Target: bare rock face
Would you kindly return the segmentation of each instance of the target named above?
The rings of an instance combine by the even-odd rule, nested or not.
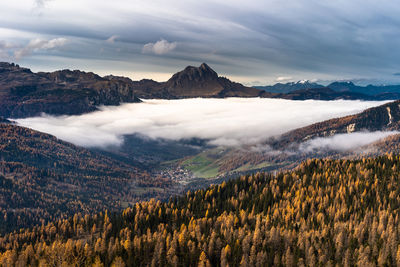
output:
[[[188,66],[184,70],[173,75],[165,84],[165,88],[170,94],[178,96],[195,96],[199,94],[199,93],[203,96],[215,96],[225,88],[219,83],[219,78],[216,72],[212,70],[209,66],[204,63],[199,67]]]
[[[186,67],[183,71],[178,72],[171,77],[166,84],[167,87],[182,87],[193,86],[194,83],[199,84],[203,84],[209,82],[217,82],[219,77],[217,73],[208,66],[207,64],[203,63],[200,67],[196,67],[190,66]]]

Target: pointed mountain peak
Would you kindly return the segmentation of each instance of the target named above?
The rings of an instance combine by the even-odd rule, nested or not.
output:
[[[178,83],[182,83],[182,81],[202,82],[203,81],[217,80],[218,78],[218,74],[213,70],[205,63],[204,63],[199,66],[200,67],[189,66],[187,67],[183,70],[175,74],[171,77],[169,81],[171,82]]]
[[[192,74],[197,73],[201,75],[210,75],[216,77],[218,77],[218,74],[210,67],[205,63],[202,63],[199,67],[189,66],[187,66],[183,71],[176,73],[190,73]]]
[[[218,77],[218,74],[210,67],[205,63],[202,63],[199,68],[200,71],[204,73],[206,73],[212,76],[217,77]]]
[[[205,70],[212,70],[213,71],[206,63],[202,63],[199,68]]]

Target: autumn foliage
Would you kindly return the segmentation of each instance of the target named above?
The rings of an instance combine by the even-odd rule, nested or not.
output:
[[[106,209],[113,211],[121,211],[129,205],[139,200],[148,199],[152,197],[169,198],[172,184],[170,180],[154,176],[132,164],[125,163],[86,149],[62,141],[53,136],[10,124],[0,123],[0,233],[47,222],[57,219],[72,216],[77,212],[90,213],[96,213]]]
[[[400,156],[383,156],[379,158],[355,160],[309,160],[300,165],[296,170],[275,175],[263,173],[243,177],[198,191],[188,192],[185,196],[172,198],[167,202],[154,201],[140,202],[121,213],[101,213],[92,216],[80,214],[29,229],[25,229],[3,236],[0,240],[0,263],[4,265],[10,264],[23,265],[47,265],[106,266],[206,266],[333,266],[373,266],[393,266],[400,263],[400,223],[399,219],[400,197]]]

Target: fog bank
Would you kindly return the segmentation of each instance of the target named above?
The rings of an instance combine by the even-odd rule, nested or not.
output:
[[[360,112],[368,108],[381,105],[388,101],[351,101],[347,100],[325,101],[310,100],[304,101],[296,101],[280,99],[252,98],[199,99],[167,100],[146,100],[142,103],[123,104],[119,106],[102,106],[99,111],[76,116],[51,116],[44,114],[42,116],[15,120],[20,125],[51,134],[63,140],[85,147],[100,147],[123,144],[123,135],[138,133],[153,138],[161,138],[175,140],[195,138],[206,139],[212,144],[230,146],[236,146],[244,144],[256,144],[266,140],[270,137],[282,134],[290,130],[308,125],[317,122]],[[310,147],[316,146],[313,142]]]
[[[358,148],[364,146],[382,139],[394,134],[398,134],[398,131],[389,131],[385,132],[381,131],[377,131],[373,132],[357,132],[341,134],[337,134],[333,136],[329,137],[325,137],[317,138],[310,140],[301,144],[299,149],[304,152],[309,152],[325,150],[337,151],[341,152],[350,150]]]

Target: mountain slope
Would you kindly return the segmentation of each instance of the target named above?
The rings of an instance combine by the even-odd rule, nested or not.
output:
[[[167,81],[162,83],[150,80],[133,81],[129,78],[110,75],[102,77],[90,72],[64,70],[52,72],[44,72],[34,73],[26,68],[22,68],[17,65],[8,63],[0,63],[0,115],[4,117],[20,118],[40,115],[42,112],[55,115],[64,115],[80,114],[96,110],[98,105],[118,105],[122,102],[141,102],[137,97],[171,99],[194,97],[255,97],[260,95],[260,90],[232,82],[226,78],[220,77],[205,62],[199,67],[190,66],[175,74]]]
[[[276,98],[280,98],[294,100],[305,100],[309,99],[322,100],[335,100],[339,99],[352,100],[358,100],[356,99],[365,100],[379,100],[372,96],[355,92],[346,91],[342,92],[338,92],[326,87],[321,87],[319,88],[311,88],[295,90],[284,94],[278,94],[272,97]]]
[[[349,133],[359,131],[377,131],[400,130],[400,101],[396,101],[368,109],[358,114],[348,116],[329,120],[291,131],[281,136],[276,141],[268,142],[275,148],[284,148],[288,145],[294,143],[299,143],[317,137],[325,137],[340,133]]]
[[[0,264],[9,266],[16,265],[40,265],[119,266],[310,266],[396,266],[400,261],[400,223],[399,180],[400,160],[399,156],[386,156],[375,158],[365,158],[358,160],[308,160],[293,171],[274,174],[259,173],[193,192],[166,202],[142,202],[118,214],[102,213],[92,216],[76,215],[65,220],[54,221],[45,226],[22,230],[0,237]]]
[[[339,92],[345,92],[345,91],[365,94],[372,95],[380,95],[386,93],[399,94],[400,92],[400,85],[377,85],[379,86],[374,85],[360,86],[356,85],[352,82],[334,82],[330,84],[327,87]]]
[[[306,99],[316,99],[331,100],[339,98],[344,99],[381,100],[396,100],[400,98],[400,85],[388,85],[374,86],[376,85],[360,86],[356,85],[352,82],[333,82],[326,86],[320,84],[307,81],[298,81],[300,82],[279,83],[268,86],[255,86],[254,88],[277,94],[274,97],[299,100]],[[323,94],[321,98],[321,93]]]
[[[0,198],[0,232],[7,230],[39,223],[54,218],[58,218],[77,212],[87,213],[105,209],[117,210],[140,199],[151,197],[167,197],[173,190],[173,184],[170,180],[157,177],[152,177],[145,171],[135,166],[120,162],[98,153],[87,150],[59,140],[53,136],[10,124],[0,123],[0,183],[2,184]]]
[[[283,94],[291,92],[298,90],[312,89],[316,88],[320,88],[324,87],[324,86],[320,84],[307,81],[300,81],[296,82],[282,83],[277,83],[273,85],[265,86],[254,86],[255,88],[269,92],[276,93],[281,93]]]
[[[63,70],[50,73],[33,73],[28,69],[19,67],[18,65],[6,63],[0,63],[0,115],[4,117],[24,117],[40,115],[43,112],[56,115],[65,114],[80,114],[96,110],[97,105],[117,105],[123,102],[138,102],[140,101],[133,93],[130,83],[123,81],[108,80],[93,73],[89,73],[78,71]]]
[[[395,101],[380,106],[368,109],[358,114],[328,120],[290,131],[282,135],[272,138],[261,144],[248,145],[240,147],[206,149],[196,155],[189,156],[176,163],[179,167],[192,172],[194,176],[205,179],[237,174],[253,172],[259,170],[267,171],[278,170],[282,168],[290,169],[308,158],[321,158],[325,157],[338,158],[355,158],[361,155],[381,155],[390,152],[399,153],[398,149],[400,142],[399,138],[389,137],[379,142],[346,150],[341,147],[337,150],[330,146],[313,148],[310,146],[316,138],[331,138],[338,134],[396,131],[400,131],[400,101]]]

